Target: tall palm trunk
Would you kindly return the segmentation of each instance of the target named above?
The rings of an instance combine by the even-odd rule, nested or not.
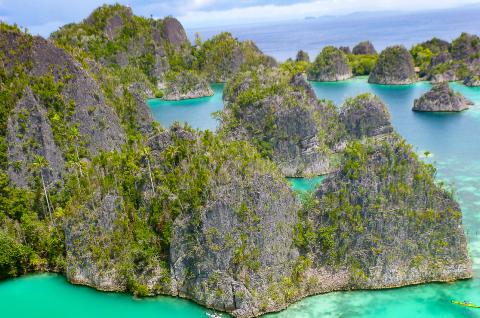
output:
[[[52,222],[52,210],[46,187],[42,171],[40,171],[41,178],[44,191],[44,193],[47,205],[47,209],[49,213],[50,219]]]

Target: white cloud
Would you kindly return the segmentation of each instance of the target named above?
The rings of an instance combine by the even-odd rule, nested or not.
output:
[[[381,1],[375,0],[319,0],[311,2],[303,2],[287,5],[259,5],[235,8],[224,10],[190,10],[179,16],[180,21],[189,27],[205,26],[215,24],[239,24],[251,22],[258,22],[302,18],[306,16],[336,15],[347,14],[359,11],[377,11],[392,10],[415,11],[429,9],[441,9],[480,2],[477,0],[386,0]],[[208,0],[194,0],[194,2],[211,2]]]

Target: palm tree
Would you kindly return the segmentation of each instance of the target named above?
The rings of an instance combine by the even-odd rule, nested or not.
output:
[[[44,157],[39,155],[35,155],[33,165],[34,169],[38,170],[40,174],[42,182],[44,193],[45,198],[47,205],[47,209],[49,213],[51,221],[52,219],[52,207],[50,203],[43,173],[43,168],[44,170],[47,166],[48,168],[49,163]]]
[[[149,157],[150,153],[150,148],[148,147],[144,147],[142,152],[146,159],[148,167],[149,175],[152,189],[153,193],[155,193],[155,189],[153,181],[152,173],[151,168]]]

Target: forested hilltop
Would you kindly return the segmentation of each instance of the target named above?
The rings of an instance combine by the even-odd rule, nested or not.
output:
[[[299,68],[308,58],[300,54],[298,61],[277,66],[250,42],[237,42],[227,32],[191,47],[180,24],[173,18],[158,20],[136,17],[126,6],[102,6],[82,23],[65,26],[48,40],[25,33],[15,26],[0,25],[0,279],[35,272],[60,272],[71,282],[109,291],[125,291],[141,296],[162,294],[188,298],[207,307],[227,312],[237,317],[251,317],[282,309],[305,296],[337,290],[388,288],[434,281],[452,281],[473,276],[460,210],[453,194],[435,179],[435,168],[420,161],[409,145],[392,128],[389,111],[379,98],[368,93],[348,100],[340,108],[317,97]],[[202,81],[226,81],[225,110],[218,115],[222,125],[218,132],[200,131],[176,124],[167,129],[155,122],[145,101],[148,96],[168,94],[171,81],[201,85]],[[328,174],[320,188],[301,196],[293,192],[285,177]],[[355,52],[372,53],[371,47],[364,43]],[[324,52],[342,57],[338,50]]]
[[[450,42],[435,38],[413,46],[410,50],[400,45],[385,48],[379,55],[370,42],[366,41],[358,43],[351,51],[349,47],[341,47],[337,48],[330,46],[323,49],[311,63],[305,52],[300,51],[295,60],[289,59],[282,65],[286,69],[307,72],[311,81],[338,81],[354,76],[369,75],[369,83],[401,85],[409,84],[419,80],[426,80],[434,82],[453,81],[461,81],[468,86],[480,86],[480,38],[476,35],[462,33],[459,37]]]
[[[51,35],[51,40],[71,53],[91,59],[117,72],[137,73],[141,76],[145,76],[148,95],[174,100],[214,95],[208,82],[226,82],[239,68],[246,68],[261,64],[271,65],[277,63],[271,58],[266,56],[251,42],[240,42],[227,33],[222,33],[203,43],[199,37],[193,46],[189,41],[183,27],[174,17],[168,17],[162,20],[141,17],[134,15],[130,8],[118,5],[105,5],[95,10],[90,16],[80,23],[66,25]]]

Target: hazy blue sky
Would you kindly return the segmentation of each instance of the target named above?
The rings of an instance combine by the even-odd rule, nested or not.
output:
[[[193,28],[205,26],[238,24],[254,22],[281,20],[302,18],[306,16],[335,15],[352,13],[358,11],[370,11],[401,10],[412,11],[430,9],[440,9],[476,3],[480,3],[480,0],[262,0],[239,0],[235,1],[219,0],[122,0],[118,1],[98,0],[0,0],[0,19],[9,23],[16,23],[29,29],[31,33],[45,36],[62,25],[71,22],[77,22],[83,19],[95,8],[104,3],[113,3],[117,2],[131,6],[136,14],[147,16],[162,17],[168,15],[175,15],[188,28]]]

